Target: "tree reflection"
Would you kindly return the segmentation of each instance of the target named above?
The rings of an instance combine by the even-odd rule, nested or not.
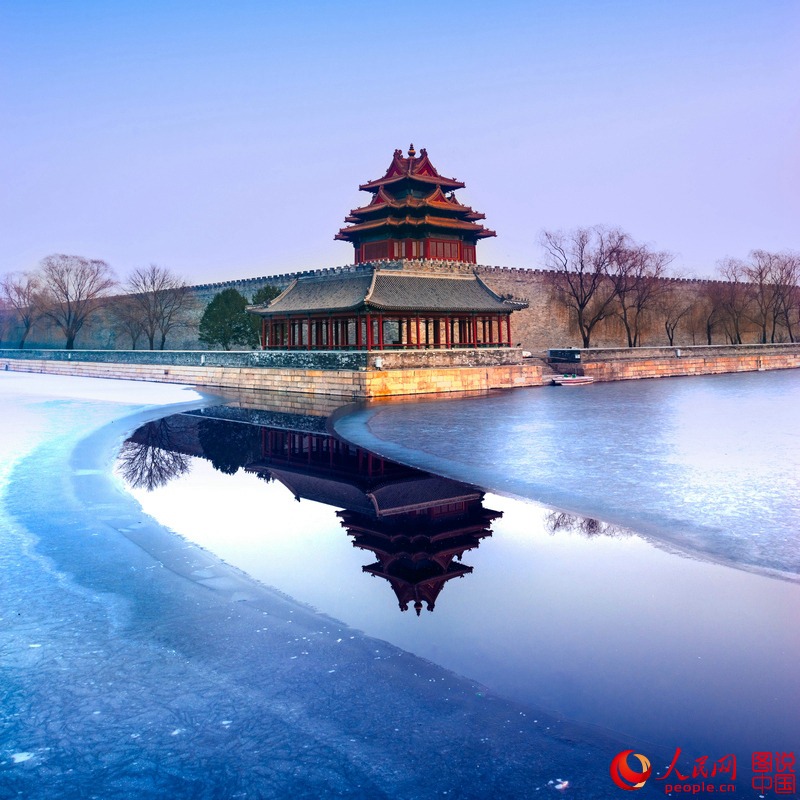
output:
[[[561,532],[574,532],[589,537],[605,536],[612,537],[622,537],[627,536],[631,534],[621,527],[592,518],[587,518],[561,511],[551,511],[545,518],[545,526],[552,535]]]
[[[213,419],[202,419],[198,426],[198,439],[202,449],[203,456],[209,460],[215,469],[226,474],[232,475],[258,458],[261,453],[261,443],[260,428],[251,425]]]
[[[133,488],[144,488],[149,491],[164,485],[174,478],[188,471],[190,458],[174,449],[173,431],[168,418],[148,423],[137,430],[134,435],[123,444],[118,458],[119,470],[124,480]]]

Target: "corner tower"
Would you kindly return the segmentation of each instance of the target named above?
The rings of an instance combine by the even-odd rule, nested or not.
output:
[[[356,263],[388,259],[433,259],[476,263],[476,244],[479,239],[496,236],[495,232],[478,223],[485,215],[459,203],[453,192],[466,186],[463,182],[441,176],[431,163],[426,150],[421,149],[418,157],[412,143],[405,158],[399,149],[394,151],[392,161],[383,177],[360,185],[360,190],[372,193],[372,200],[365,206],[352,210],[345,220],[349,225],[341,229],[334,238],[353,243]]]

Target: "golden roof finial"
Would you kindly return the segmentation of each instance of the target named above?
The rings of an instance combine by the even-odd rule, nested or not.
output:
[[[408,152],[408,157],[413,159],[416,155],[416,151],[415,151],[413,143],[411,143]]]

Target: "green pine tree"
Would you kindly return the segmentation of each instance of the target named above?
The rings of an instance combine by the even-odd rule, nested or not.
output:
[[[257,330],[250,315],[245,311],[247,300],[237,289],[229,288],[217,294],[205,309],[199,325],[199,340],[209,348],[220,347],[227,351],[234,346],[245,348],[253,348],[258,346],[259,342]]]
[[[253,298],[252,305],[263,305],[268,303],[280,294],[281,290],[274,286],[270,285],[266,285],[257,290]],[[250,319],[257,336],[260,340],[262,317],[251,313]]]
[[[280,289],[271,285],[265,285],[257,291],[253,297],[252,305],[261,305],[269,302],[281,293]]]

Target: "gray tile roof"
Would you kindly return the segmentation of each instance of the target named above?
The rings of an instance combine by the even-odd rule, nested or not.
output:
[[[331,276],[300,278],[295,281],[269,305],[268,312],[278,314],[308,311],[341,311],[354,309],[362,305],[372,281],[372,272],[361,274],[348,274]]]
[[[525,305],[510,304],[493,292],[474,275],[462,276],[418,275],[391,271],[377,272],[372,290],[365,300],[368,305],[383,310],[454,311],[483,311],[487,312],[508,311]]]
[[[437,506],[446,503],[481,499],[483,495],[475,487],[448,479],[435,476],[424,476],[419,478],[402,481],[397,481],[376,487],[368,492],[368,496],[372,499],[379,516],[388,515]]]
[[[296,280],[266,308],[252,308],[253,312],[268,315],[289,314],[301,312],[334,312],[373,308],[384,311],[477,312],[506,312],[526,307],[528,303],[507,300],[497,295],[473,274],[443,275],[439,273],[429,274],[380,269],[351,274],[301,277]]]
[[[274,469],[270,467],[269,472],[297,497],[308,499],[342,509],[348,509],[364,514],[374,514],[374,508],[362,489],[344,479],[326,478],[303,473],[292,469]]]

